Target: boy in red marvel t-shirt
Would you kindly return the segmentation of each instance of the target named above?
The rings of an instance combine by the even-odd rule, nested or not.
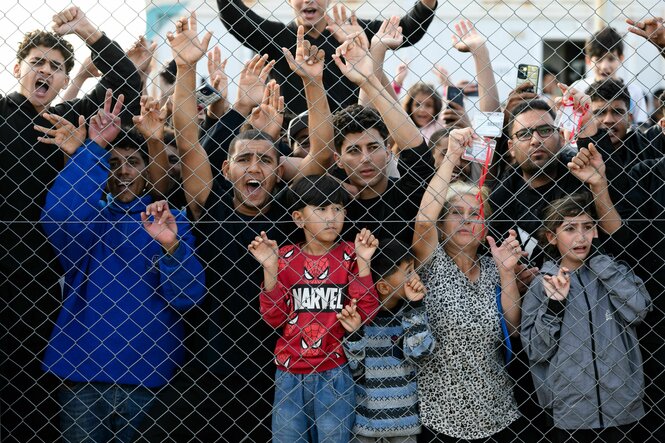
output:
[[[370,272],[370,260],[378,245],[378,240],[365,228],[356,236],[355,243],[338,241],[344,222],[345,206],[349,199],[348,194],[334,178],[325,176],[306,176],[292,187],[290,198],[293,218],[297,225],[304,230],[306,240],[304,244],[290,245],[278,249],[276,242],[268,239],[263,231],[249,246],[249,250],[262,265],[264,270],[264,289],[260,296],[261,312],[265,321],[276,328],[283,328],[275,350],[277,369],[272,429],[274,442],[291,442],[303,439],[310,440],[309,435],[316,435],[318,440],[335,441],[349,441],[354,418],[354,394],[353,383],[341,343],[345,330],[340,322],[350,316],[364,320],[374,316],[378,308],[378,300]],[[342,320],[342,311],[347,315]]]

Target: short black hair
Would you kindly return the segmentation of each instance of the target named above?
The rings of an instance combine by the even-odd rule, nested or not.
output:
[[[350,200],[349,194],[340,182],[328,174],[322,175],[309,175],[304,177],[291,186],[287,195],[287,204],[291,211],[296,211],[301,210],[306,206],[311,206],[320,207],[335,204],[346,206]]]
[[[150,162],[150,158],[148,153],[147,142],[141,133],[133,127],[123,127],[117,137],[111,143],[111,148],[121,148],[134,150],[138,151],[147,166]]]
[[[362,133],[373,128],[377,130],[385,143],[389,136],[389,132],[379,113],[376,109],[359,105],[351,105],[337,112],[333,117],[334,133],[334,143],[337,153],[341,152],[341,148],[347,134],[354,133]]]
[[[175,84],[176,80],[177,66],[175,60],[171,60],[164,68],[159,74],[163,79],[165,81],[170,85]]]
[[[177,147],[175,135],[175,131],[170,128],[166,127],[164,128],[164,132],[163,141],[164,145],[170,146]]]
[[[556,114],[548,103],[541,99],[531,99],[529,100],[525,100],[517,104],[509,113],[509,119],[505,129],[505,132],[509,137],[512,136],[512,127],[517,116],[523,113],[534,110],[539,110],[548,112],[554,120],[556,118]]]
[[[248,130],[242,131],[230,142],[227,155],[227,158],[231,158],[235,151],[236,144],[240,141],[245,140],[261,141],[265,141],[269,143],[273,148],[278,161],[280,157],[280,153],[275,142],[271,136],[264,132],[254,129],[250,129]]]
[[[590,97],[592,101],[601,100],[608,102],[619,100],[623,101],[629,109],[631,101],[630,95],[626,87],[622,81],[610,78],[592,83],[585,92]]]
[[[585,55],[590,58],[595,57],[602,57],[609,53],[616,52],[618,56],[623,56],[623,38],[613,27],[606,27],[592,35],[585,45]]]
[[[375,283],[392,275],[402,263],[414,260],[411,247],[402,241],[393,239],[384,245],[380,245],[378,249],[373,256],[371,262],[371,269],[373,280]]]
[[[43,30],[35,30],[25,34],[23,39],[19,44],[16,55],[18,61],[20,62],[24,60],[32,49],[41,46],[60,52],[64,59],[65,74],[69,74],[73,68],[75,63],[74,50],[73,45],[61,36],[52,32],[48,32]]]

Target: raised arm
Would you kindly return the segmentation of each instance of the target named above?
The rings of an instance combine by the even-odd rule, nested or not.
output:
[[[168,170],[170,169],[170,165],[164,143],[164,126],[166,115],[166,109],[160,109],[159,105],[159,101],[155,98],[144,96],[141,99],[141,115],[133,117],[133,121],[136,127],[146,140],[150,159],[148,166],[148,172],[152,186],[158,197],[164,196],[169,186]]]
[[[465,148],[471,145],[473,133],[471,128],[453,130],[450,135],[448,149],[441,165],[432,179],[421,201],[420,208],[416,217],[412,246],[417,268],[429,261],[439,244],[438,220],[445,203],[450,182],[454,168],[458,165]]]
[[[369,43],[365,33],[359,33],[351,36],[338,48],[333,58],[340,71],[351,81],[360,87],[367,95],[368,99],[380,113],[398,150],[419,147],[423,142],[422,135],[404,109],[386,90],[380,79],[375,75],[373,63],[369,50]]]
[[[81,38],[91,50],[92,62],[103,74],[96,87],[82,98],[55,106],[55,113],[65,116],[69,121],[76,121],[79,115],[84,115],[86,118],[97,112],[104,102],[107,89],[112,89],[116,98],[121,94],[125,96],[125,108],[121,114],[122,124],[131,124],[132,115],[138,115],[140,111],[140,106],[139,102],[142,86],[140,75],[135,65],[126,55],[120,46],[105,35],[94,25],[90,22],[84,12],[76,6],[72,6],[57,14],[53,18],[53,31],[61,35],[74,34]]]
[[[485,112],[498,112],[501,108],[498,92],[490,57],[485,38],[480,34],[476,30],[472,23],[468,20],[462,20],[455,25],[455,32],[452,36],[452,41],[454,48],[461,52],[471,52],[475,63],[479,98],[479,110]]]
[[[399,25],[403,30],[405,40],[401,47],[411,46],[420,41],[427,31],[434,18],[435,11],[437,4],[437,0],[421,0],[416,2],[413,8],[399,20]],[[370,37],[377,32],[381,24],[381,21],[372,21],[367,24],[367,31]]]
[[[665,28],[664,19],[661,17],[652,17],[642,21],[635,22],[631,19],[626,19],[626,23],[629,23],[628,31],[637,35],[645,39],[654,45],[660,52],[661,56],[665,57]]]
[[[286,48],[282,48],[285,57],[291,69],[303,80],[308,109],[308,125],[310,129],[310,151],[300,164],[297,171],[296,177],[303,177],[309,175],[317,175],[325,173],[332,164],[333,158],[333,130],[332,118],[323,81],[325,52],[304,39],[304,27],[299,25],[297,33],[297,42],[295,58]]]
[[[209,32],[200,41],[197,35],[197,27],[196,16],[194,11],[189,18],[182,18],[176,22],[176,33],[168,33],[167,38],[172,50],[177,66],[177,71],[174,95],[174,107],[173,118],[179,155],[182,163],[182,177],[186,200],[195,219],[199,218],[212,188],[213,178],[211,166],[207,156],[199,142],[198,133],[197,103],[195,94],[196,80],[196,64],[206,52],[211,36]]]
[[[217,0],[221,20],[225,27],[240,43],[258,53],[263,53],[268,46],[273,44],[273,37],[278,35],[286,29],[286,26],[280,22],[268,20],[258,15],[244,4],[243,0]]]

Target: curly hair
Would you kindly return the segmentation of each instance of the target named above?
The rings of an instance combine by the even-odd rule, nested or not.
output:
[[[373,108],[359,105],[352,105],[337,112],[333,117],[334,133],[334,143],[337,153],[341,152],[341,148],[347,134],[354,133],[362,133],[373,128],[377,130],[385,143],[389,135],[389,131],[377,110]]]
[[[32,49],[40,46],[55,50],[60,52],[64,59],[64,63],[66,74],[69,74],[73,68],[75,63],[74,49],[71,43],[60,36],[54,33],[41,30],[35,30],[25,34],[23,39],[19,44],[16,55],[18,61],[20,62],[24,60]]]

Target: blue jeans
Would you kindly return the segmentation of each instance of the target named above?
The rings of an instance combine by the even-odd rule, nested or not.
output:
[[[141,421],[146,414],[151,403],[155,397],[155,393],[151,390],[144,387],[103,383],[68,383],[60,389],[58,396],[61,408],[60,417],[60,424],[64,442],[109,442],[113,441],[126,442],[131,442]]]
[[[355,407],[354,384],[348,366],[344,365],[324,372],[307,374],[294,374],[278,370],[276,372],[276,383],[275,398],[272,418],[273,443],[319,442],[336,443],[349,442],[355,418]]]

